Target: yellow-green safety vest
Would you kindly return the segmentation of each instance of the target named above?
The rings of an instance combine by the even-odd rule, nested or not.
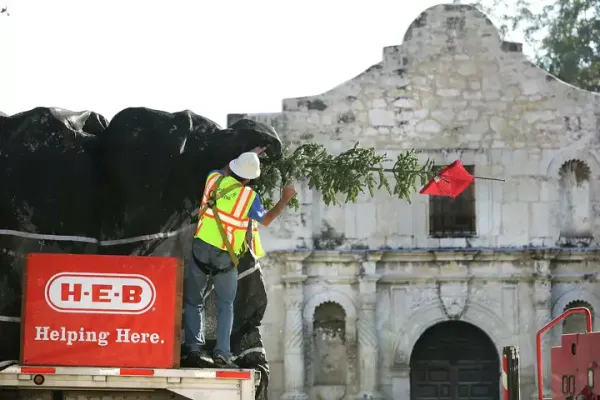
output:
[[[256,191],[246,186],[241,186],[229,191],[225,190],[232,185],[241,185],[237,180],[229,176],[224,176],[216,171],[208,175],[202,199],[201,210],[205,209],[204,214],[200,216],[194,237],[223,250],[227,250],[212,209],[206,206],[211,192],[216,189],[217,202],[216,208],[228,240],[234,253],[239,257],[246,251],[245,238],[249,225],[252,224],[252,252],[257,259],[263,257],[265,253],[261,245],[257,222],[248,218],[248,213],[256,196]],[[222,178],[218,188],[215,187],[220,176]]]

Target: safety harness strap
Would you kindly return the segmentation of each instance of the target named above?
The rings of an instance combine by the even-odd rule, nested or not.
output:
[[[212,209],[217,225],[220,234],[232,261],[235,267],[237,268],[239,261],[228,238],[218,212],[216,205],[218,199],[219,199],[228,193],[242,186],[240,183],[234,184],[225,189],[218,194],[217,195],[217,190],[224,176],[220,176],[215,183],[215,188],[210,191],[208,199],[206,203],[199,212],[199,220],[203,217],[208,208]]]
[[[250,221],[247,228],[245,236],[245,239],[242,245],[242,253],[243,255],[246,251],[250,252],[254,259],[257,259],[256,255],[252,249],[252,243],[254,239],[253,236],[253,223],[254,222]]]

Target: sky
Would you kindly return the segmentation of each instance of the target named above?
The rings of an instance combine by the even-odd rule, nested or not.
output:
[[[342,0],[251,0],[0,0],[0,8],[7,5],[10,17],[0,13],[0,112],[12,114],[40,106],[54,106],[78,111],[93,110],[109,118],[124,108],[142,106],[173,112],[187,109],[225,125],[227,113],[257,113],[281,111],[281,99],[319,94],[355,76],[382,59],[383,46],[399,45],[408,26],[423,10],[443,1],[437,0],[374,0],[350,2]]]

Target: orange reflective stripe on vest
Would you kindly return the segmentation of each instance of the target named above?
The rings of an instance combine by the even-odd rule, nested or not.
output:
[[[201,207],[205,205],[208,201],[208,198],[211,191],[214,190],[216,183],[218,179],[221,175],[219,172],[214,172],[207,180],[205,188],[203,194],[202,202],[201,203]]]

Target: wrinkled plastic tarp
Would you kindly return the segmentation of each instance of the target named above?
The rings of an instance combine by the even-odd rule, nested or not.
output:
[[[88,254],[149,255],[166,255],[189,259],[194,216],[208,171],[221,167],[241,153],[259,146],[268,146],[268,155],[279,156],[281,144],[277,135],[249,120],[241,120],[227,129],[222,129],[216,123],[189,111],[170,113],[143,108],[128,108],[117,114],[110,122],[100,115],[92,112],[73,112],[61,109],[37,108],[11,117],[0,116],[0,229],[36,234],[77,236],[79,241],[0,234],[0,315],[19,317],[21,304],[21,273],[25,254],[34,252]],[[240,366],[259,369],[264,377],[256,397],[266,396],[268,369],[258,328],[265,312],[267,297],[261,270],[250,255],[239,264],[240,278],[236,300],[232,345]],[[0,322],[0,360],[18,359],[19,324]],[[178,230],[176,235],[116,245],[95,242],[115,240]],[[213,293],[208,296],[207,321],[214,321]],[[209,326],[207,338],[212,345]]]

